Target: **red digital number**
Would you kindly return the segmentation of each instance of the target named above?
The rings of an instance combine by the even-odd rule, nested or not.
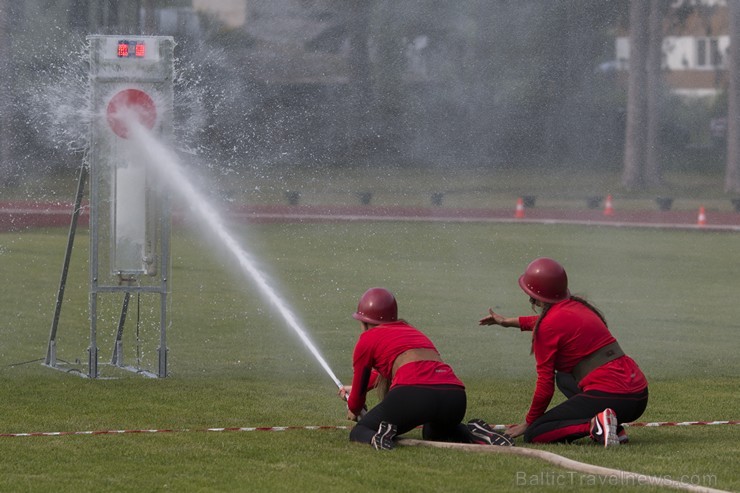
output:
[[[129,47],[127,43],[119,43],[117,53],[118,57],[128,57],[129,55]]]
[[[145,44],[143,43],[137,43],[135,47],[135,56],[138,57],[144,57],[145,55]]]

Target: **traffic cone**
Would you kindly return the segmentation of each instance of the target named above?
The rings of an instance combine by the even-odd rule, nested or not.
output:
[[[523,199],[521,197],[517,199],[515,214],[515,218],[519,219],[525,217],[524,207],[523,203]]]
[[[704,206],[700,206],[698,216],[697,222],[697,226],[701,227],[706,225],[706,217],[705,208]]]
[[[603,212],[605,216],[612,216],[614,213],[613,205],[612,196],[613,195],[609,194],[606,199],[605,205],[604,212]]]

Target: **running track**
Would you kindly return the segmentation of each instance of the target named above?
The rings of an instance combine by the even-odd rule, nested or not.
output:
[[[356,221],[411,221],[434,222],[575,224],[615,227],[639,227],[718,231],[740,231],[740,212],[706,210],[706,225],[698,225],[698,211],[675,210],[665,211],[651,211],[615,210],[613,215],[607,216],[599,209],[570,209],[530,208],[526,209],[524,218],[514,218],[514,209],[472,209],[437,207],[393,207],[362,205],[329,206],[299,205],[277,205],[250,205],[232,206],[225,212],[231,221],[246,223],[292,222],[301,223]],[[17,202],[0,202],[0,232],[13,231],[22,231],[35,228],[69,227],[73,204],[62,202]],[[88,226],[88,208],[84,205],[79,220],[79,226]],[[180,214],[175,214],[176,222]]]

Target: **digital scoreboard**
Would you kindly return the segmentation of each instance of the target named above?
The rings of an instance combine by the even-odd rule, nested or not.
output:
[[[97,55],[101,57],[103,60],[124,62],[131,61],[144,61],[157,62],[164,56],[160,54],[162,48],[168,49],[166,41],[163,45],[162,37],[149,36],[135,37],[126,37],[106,36],[98,41],[100,51]]]
[[[142,41],[137,41],[119,40],[117,46],[117,56],[120,58],[145,58],[146,54],[146,44]]]

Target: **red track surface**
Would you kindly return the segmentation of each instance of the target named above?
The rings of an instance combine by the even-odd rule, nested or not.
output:
[[[698,226],[698,211],[614,211],[613,215],[607,216],[600,209],[568,209],[532,208],[526,209],[524,218],[514,218],[514,209],[462,209],[439,207],[396,207],[349,205],[344,206],[284,205],[266,205],[254,206],[243,205],[231,207],[227,212],[230,220],[241,222],[327,222],[350,221],[418,221],[441,222],[493,222],[559,224],[581,224],[598,226],[672,228],[720,231],[740,231],[740,212],[706,211],[706,225]],[[69,227],[73,204],[60,202],[18,202],[0,202],[0,231],[16,231],[45,227]],[[83,206],[78,225],[85,227],[88,223],[87,206]]]

